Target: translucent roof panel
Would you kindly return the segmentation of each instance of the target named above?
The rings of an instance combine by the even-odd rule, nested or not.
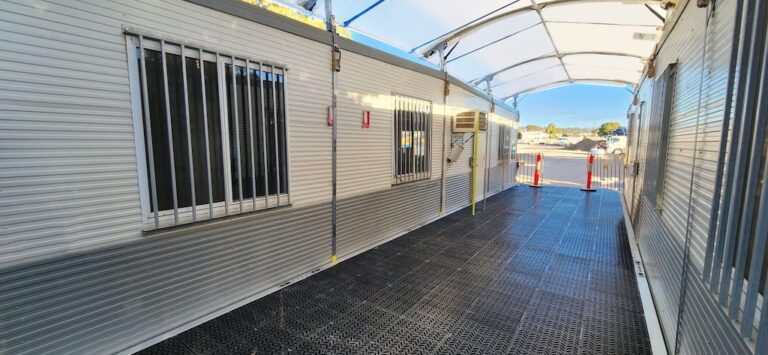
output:
[[[490,79],[496,96],[503,97],[554,85],[562,85],[573,82],[622,83],[637,84],[647,60],[651,55],[662,33],[666,12],[660,8],[658,0],[487,0],[471,2],[464,0],[334,0],[334,13],[339,23],[355,18],[349,27],[405,51],[424,57],[432,63],[439,63],[438,49],[445,48],[449,73],[481,89],[486,87],[485,79]],[[372,5],[376,6],[363,15],[356,16]]]
[[[636,57],[608,55],[573,55],[564,57],[563,61],[572,79],[576,80],[587,79],[612,80],[619,82],[634,83],[642,73],[644,66],[644,62]]]
[[[487,47],[516,36],[524,36],[526,32],[533,30],[541,23],[539,16],[534,13],[527,12],[520,15],[498,21],[485,26],[481,31],[477,31],[471,32],[449,44],[449,49],[456,43],[456,47],[449,57],[454,60],[473,52],[482,50]],[[543,29],[542,26],[539,30]]]
[[[562,66],[556,66],[551,68],[518,78],[518,79],[499,86],[493,87],[493,96],[498,97],[505,98],[519,93],[545,86],[554,82],[559,82],[568,81],[568,77]]]
[[[486,0],[475,2],[468,6],[466,0],[386,0],[364,15],[356,19],[349,27],[387,42],[408,51],[417,46],[465,24],[475,19],[509,4],[510,0]],[[348,20],[375,2],[374,0],[333,0],[334,14],[340,24]]]
[[[655,31],[648,31],[648,27],[583,24],[549,23],[548,26],[554,42],[561,52],[595,51],[650,55],[656,43],[657,35]]]
[[[507,84],[515,81],[524,79],[542,71],[556,67],[560,67],[561,63],[559,59],[555,57],[550,57],[533,61],[518,65],[511,69],[505,70],[494,77],[492,86],[494,87]]]
[[[566,6],[547,6],[543,3],[542,15],[545,21],[552,23],[558,22],[571,23],[596,23],[622,25],[631,25],[648,26],[654,29],[661,24],[659,19],[651,12],[644,8],[644,5],[631,5],[620,3],[583,1],[570,4]]]
[[[542,24],[536,26],[517,35],[507,38],[485,48],[448,63],[448,71],[461,79],[468,81],[477,79],[506,67],[511,63],[521,62],[547,54],[553,53],[555,49],[547,39],[546,30]]]

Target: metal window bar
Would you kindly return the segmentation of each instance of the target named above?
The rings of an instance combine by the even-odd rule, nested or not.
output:
[[[433,151],[432,146],[433,142],[432,138],[434,118],[433,107],[431,101],[428,105],[428,121],[427,152],[427,160],[428,178],[432,178],[432,155]]]
[[[170,103],[168,85],[168,76],[166,58],[166,44],[164,40],[161,40],[161,61],[163,76],[164,96],[166,123],[168,128],[167,135],[169,151],[170,167],[170,173],[172,184],[173,207],[174,213],[174,224],[178,224],[178,206],[176,182],[173,144],[172,129],[171,130],[172,124],[170,109]]]
[[[432,109],[432,102],[426,102],[425,119],[426,120],[425,127],[425,178],[430,179],[432,175],[432,128],[433,124]]]
[[[746,198],[743,208],[745,212],[742,216],[734,278],[735,283],[732,288],[732,297],[729,312],[731,319],[737,320],[741,309],[742,291],[745,280],[744,274],[749,251],[751,250],[750,282],[747,288],[747,298],[744,306],[743,321],[741,325],[741,335],[747,337],[752,337],[752,325],[757,297],[757,289],[760,282],[765,246],[765,234],[753,234],[752,225],[756,216],[754,212],[755,198]],[[747,182],[747,196],[755,196],[760,180],[764,180],[765,174],[761,177],[760,170],[765,173],[765,169],[761,169],[760,162],[763,156],[768,118],[768,106],[764,99],[768,96],[765,86],[768,81],[768,51],[765,46],[768,41],[768,37],[764,37],[761,66],[761,71],[758,88],[760,97],[756,103],[755,116],[755,126],[753,132],[752,144]],[[762,20],[763,26],[760,30],[765,32],[765,16]],[[763,184],[761,194],[763,195],[768,187]],[[761,224],[755,224],[759,228]],[[765,220],[759,221],[765,223]]]
[[[393,96],[390,102],[392,109],[393,116],[392,143],[392,149],[394,153],[392,161],[392,175],[393,177],[392,182],[393,184],[398,182],[397,178],[399,174],[399,138],[399,131],[398,133],[399,125],[398,123],[399,119],[398,112],[396,104],[397,104],[396,100]]]
[[[146,52],[144,46],[144,38],[141,34],[139,38],[141,82],[142,90],[142,95],[145,137],[148,153],[148,160],[150,180],[150,185],[152,200],[152,210],[154,214],[154,224],[155,228],[159,228],[160,224],[159,219],[159,212],[157,196],[157,191],[155,173],[154,154],[152,140],[152,134],[148,92],[147,83],[146,64],[145,60],[146,56]]]
[[[252,103],[253,97],[251,87],[251,64],[249,60],[246,60],[246,74],[245,79],[246,83],[247,105],[248,112],[247,116],[248,124],[249,151],[251,166],[251,182],[252,186],[251,188],[253,209],[256,209],[256,177],[255,156],[254,149],[255,151],[254,134],[253,136],[254,127],[253,108]]]
[[[287,85],[287,72],[283,69],[281,69],[283,83],[282,88],[282,93],[280,103],[282,110],[281,123],[284,127],[283,128],[286,140],[285,145],[286,149],[285,150],[286,157],[284,157],[286,170],[285,175],[286,180],[285,185],[287,189],[287,205],[292,203],[291,195],[290,174],[290,146],[291,146],[287,140],[289,136],[289,126],[286,118],[288,117],[286,100],[288,92]]]
[[[232,55],[222,57],[220,53],[200,46],[190,47],[186,45],[166,42],[162,36],[153,36],[148,39],[145,35],[125,28],[125,33],[137,39],[139,66],[138,66],[143,108],[142,113],[142,120],[147,150],[148,177],[151,196],[151,210],[154,228],[166,227],[180,224],[181,217],[178,199],[176,169],[173,136],[173,123],[169,82],[168,54],[178,54],[181,58],[181,83],[183,87],[183,121],[186,126],[182,133],[188,143],[186,156],[188,160],[191,201],[190,209],[192,222],[199,221],[194,170],[194,151],[192,145],[192,127],[190,107],[194,98],[190,99],[189,76],[187,65],[187,58],[196,58],[200,64],[200,77],[201,92],[197,99],[201,99],[203,127],[205,139],[205,162],[208,203],[208,219],[214,218],[213,183],[209,124],[205,69],[205,57],[214,57],[220,72],[216,79],[220,90],[219,106],[223,126],[229,116],[234,118],[235,142],[237,161],[240,212],[246,212],[243,204],[241,144],[251,144],[250,156],[252,167],[253,209],[256,209],[256,178],[255,169],[256,139],[253,131],[260,114],[253,109],[251,98],[253,94],[250,79],[250,70],[253,66],[249,59],[241,59]],[[173,201],[173,223],[163,224],[157,194],[157,175],[155,167],[155,150],[153,146],[148,87],[146,54],[149,49],[158,51],[161,57],[162,75],[162,98],[164,105],[163,117],[157,118],[164,120],[167,127],[168,150]],[[265,128],[263,97],[263,65],[268,66],[274,82],[272,88],[274,111],[276,148],[275,152],[279,180],[282,162],[288,165],[288,145],[281,154],[280,141],[288,138],[285,101],[287,67],[257,62],[259,69],[257,70],[258,84],[262,89],[256,100],[261,100],[262,121],[259,123]],[[238,113],[237,98],[243,95],[237,91],[236,70],[241,67],[236,64],[245,61],[246,79],[246,89],[249,100],[246,108],[244,125],[249,127],[240,127]],[[290,204],[290,186],[282,187],[278,180],[278,206],[282,206],[280,194],[287,193]],[[267,164],[264,164],[265,209],[269,199]],[[225,64],[230,64],[232,71],[231,76],[232,84],[227,88],[224,72]],[[249,129],[248,142],[239,142],[240,129]],[[277,98],[277,72],[282,73],[281,97]],[[226,111],[228,100],[225,89],[232,93],[232,113]],[[266,129],[261,141],[262,151],[266,159]],[[231,196],[224,201],[224,215],[228,215]],[[224,171],[231,169],[231,159],[224,159]],[[225,180],[225,188],[231,189],[231,178]],[[225,150],[233,149],[231,141],[225,146]],[[223,137],[227,134],[224,125],[221,133]],[[284,129],[285,139],[280,134],[280,129]],[[287,169],[284,177],[288,183]]]
[[[203,50],[199,48],[200,66],[201,96],[204,131],[205,143],[206,165],[206,172],[208,191],[207,189],[208,196],[209,218],[213,218],[213,205],[214,205],[212,189],[212,183],[210,155],[209,129],[208,126],[207,101],[205,81],[205,66]]]
[[[230,213],[229,203],[231,195],[231,167],[228,165],[232,162],[229,156],[228,139],[227,135],[228,131],[226,123],[228,115],[227,106],[227,100],[226,93],[228,89],[226,86],[226,76],[225,64],[220,53],[216,53],[217,71],[217,77],[221,79],[218,80],[219,98],[219,113],[222,126],[221,133],[221,137],[224,153],[222,157],[224,170],[223,174],[225,183],[224,213],[227,217]]]
[[[238,193],[240,212],[243,212],[243,193],[242,174],[241,153],[238,110],[238,99],[237,101],[238,93],[236,79],[236,73],[237,69],[235,57],[233,55],[231,58],[232,63],[231,66],[231,84],[232,100],[231,105],[233,109],[231,116],[234,123],[235,135],[235,146],[237,165],[237,173]]]
[[[741,55],[743,49],[742,31],[744,12],[744,1],[736,1],[736,13],[734,21],[731,52],[729,62],[725,104],[724,105],[724,116],[722,124],[718,159],[713,200],[710,216],[710,222],[707,235],[707,244],[704,263],[703,278],[706,282],[710,282],[710,278],[714,253],[715,242],[717,238],[718,224],[720,212],[724,207],[723,201],[728,201],[725,192],[730,189],[722,187],[727,185],[724,181],[724,171],[726,160],[726,155],[729,138],[729,127],[737,128],[740,124],[733,112],[735,95],[733,95],[736,84],[737,69],[739,58],[746,58]]]
[[[188,90],[187,75],[185,50],[185,46],[183,44],[180,46],[181,50],[181,61],[182,73],[184,110],[186,128],[187,148],[188,157],[191,200],[192,221],[197,221],[197,216],[196,212],[197,206],[195,192],[194,165],[193,160],[192,144],[190,123]],[[202,65],[203,58],[201,56],[200,60]]]
[[[276,184],[277,202],[277,206],[281,206],[281,200],[280,196],[281,192],[280,175],[280,156],[279,152],[280,142],[280,138],[278,132],[278,124],[279,124],[277,116],[278,108],[277,109],[276,93],[277,79],[274,66],[270,66],[272,83],[271,87],[272,91],[273,111],[274,128],[275,142],[274,148],[275,152],[276,168]]]
[[[722,306],[728,306],[729,293],[731,289],[731,278],[733,269],[734,255],[737,247],[736,243],[738,238],[742,211],[735,207],[742,206],[745,199],[743,187],[745,176],[744,172],[748,167],[748,161],[745,150],[750,146],[751,136],[753,129],[753,118],[756,112],[755,107],[757,100],[757,95],[746,95],[743,113],[746,119],[742,121],[742,128],[741,133],[745,136],[738,140],[739,144],[736,164],[732,167],[738,179],[733,183],[734,192],[732,192],[730,203],[731,207],[727,222],[725,252],[723,259],[722,273],[720,278],[719,301]],[[748,76],[747,87],[751,89],[747,92],[759,92],[760,55],[763,46],[752,46],[749,61],[752,70]],[[761,43],[765,37],[764,28],[759,27],[751,33],[752,44]],[[755,22],[759,24],[764,21],[765,2],[760,1],[758,10],[754,11]],[[736,274],[735,278],[741,279],[741,275]]]
[[[736,98],[737,102],[734,106],[734,124],[731,133],[732,137],[731,142],[741,138],[744,116],[743,117],[745,94],[747,90],[747,79],[752,77],[749,69],[754,67],[754,60],[750,60],[756,52],[752,45],[754,34],[754,2],[749,1],[746,8],[744,22],[744,31],[745,35],[741,44],[740,53],[741,59],[738,70],[739,74]],[[718,225],[714,249],[710,278],[710,292],[717,293],[720,285],[720,274],[723,269],[723,260],[728,232],[728,225],[724,219]],[[726,178],[727,183],[723,193],[722,204],[720,215],[725,217],[733,213],[731,203],[734,191],[732,184],[735,177],[735,163],[738,158],[738,149],[732,145],[728,155],[728,168]]]
[[[412,99],[414,110],[415,121],[414,136],[414,158],[415,162],[414,175],[414,180],[420,180],[422,177],[421,160],[421,145],[422,123],[422,106],[420,102]]]
[[[418,144],[416,152],[417,154],[417,170],[416,179],[423,179],[423,158],[422,135],[424,131],[423,103],[415,101],[416,109],[417,120],[418,140],[417,139]]]
[[[407,98],[406,101],[407,129],[409,133],[409,137],[410,141],[408,155],[408,181],[410,182],[414,181],[415,165],[415,159],[414,128],[414,113],[413,102]]]
[[[396,98],[395,101],[395,108],[397,128],[396,144],[397,154],[398,161],[396,174],[397,182],[400,183],[402,182],[403,168],[404,163],[403,138],[403,113],[401,109],[402,101]]]
[[[262,128],[261,131],[262,132],[261,137],[262,148],[264,183],[264,190],[265,208],[269,208],[269,178],[267,150],[267,130],[266,107],[264,89],[265,72],[263,70],[263,63],[259,63],[259,69],[258,74],[260,89],[260,93],[259,98],[261,111],[259,120]]]

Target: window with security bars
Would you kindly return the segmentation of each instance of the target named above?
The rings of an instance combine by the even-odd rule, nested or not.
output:
[[[154,229],[290,204],[285,96],[286,67],[196,47],[130,34],[128,38],[129,63],[142,191],[142,206],[146,229]]]
[[[393,173],[393,184],[399,184],[431,178],[431,139],[432,105],[430,101],[423,100],[404,96],[394,95],[394,146]]]

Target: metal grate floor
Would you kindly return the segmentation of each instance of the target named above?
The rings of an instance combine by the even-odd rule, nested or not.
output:
[[[142,354],[262,354],[285,353],[372,354],[376,353],[497,354],[650,354],[650,346],[634,275],[631,255],[624,228],[621,202],[617,193],[603,190],[588,195],[577,189],[554,187],[539,189],[517,187],[501,193],[488,200],[487,209],[473,218],[467,210],[462,210],[192,329],[145,350]]]

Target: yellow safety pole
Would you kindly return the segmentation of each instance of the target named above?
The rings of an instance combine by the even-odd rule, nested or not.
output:
[[[477,169],[478,165],[477,160],[478,153],[479,121],[479,110],[475,110],[474,123],[473,151],[472,164],[472,182],[471,197],[472,215],[475,216],[476,206],[476,198],[477,176]]]

